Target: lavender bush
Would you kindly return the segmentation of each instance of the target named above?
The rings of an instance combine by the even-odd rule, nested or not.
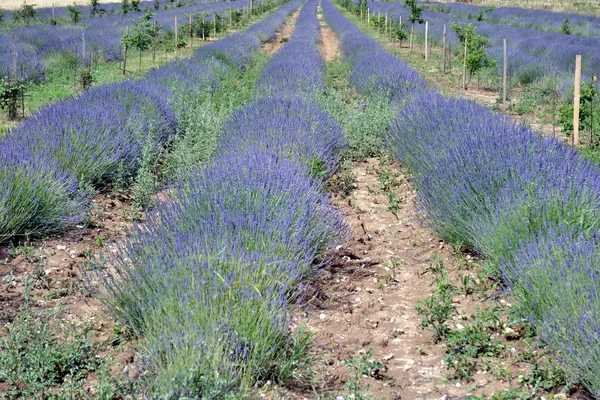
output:
[[[146,339],[145,367],[150,371],[148,393],[150,397],[180,398],[185,397],[219,398],[244,396],[243,390],[263,380],[282,380],[302,362],[291,353],[296,335],[290,333],[288,305],[301,296],[305,282],[312,278],[320,264],[314,260],[326,255],[335,243],[349,235],[340,214],[330,203],[321,179],[314,176],[311,164],[316,157],[325,165],[323,171],[333,171],[342,144],[340,128],[306,98],[287,97],[262,98],[234,112],[225,126],[217,157],[209,166],[194,169],[180,177],[175,184],[172,196],[148,216],[146,223],[135,227],[117,254],[109,259],[114,272],[106,276],[98,275],[106,289],[105,300],[113,312],[138,335]],[[312,25],[316,19],[316,0],[309,0],[305,17]],[[282,92],[291,94],[295,83],[278,80]],[[299,6],[296,2],[285,6],[279,16]],[[291,40],[286,46],[304,45],[302,40]]]
[[[393,103],[402,103],[413,96],[426,90],[428,84],[410,66],[386,52],[383,48],[340,14],[338,10],[327,0],[323,0],[322,5],[324,18],[340,39],[342,51],[344,58],[351,66],[350,82],[362,94],[375,97],[381,97]]]

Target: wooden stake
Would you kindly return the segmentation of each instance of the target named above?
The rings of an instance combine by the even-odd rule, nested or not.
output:
[[[18,71],[17,68],[17,48],[15,34],[13,31],[12,36],[12,75],[16,81],[17,78]]]
[[[465,40],[464,51],[463,73],[463,90],[466,90],[466,69],[467,51],[467,40]]]
[[[55,6],[53,2],[52,5],[52,19],[55,20]]]
[[[371,9],[367,8],[367,24],[370,25],[370,10]]]
[[[230,8],[229,11],[229,28],[232,29],[233,25],[232,8]]]
[[[128,46],[126,46],[124,47],[123,60],[123,75],[126,75],[127,57],[128,50]],[[129,35],[129,28],[127,25],[126,30],[126,35]]]
[[[381,29],[379,28],[381,28],[380,24],[381,20],[381,11],[378,12],[377,25],[378,33],[381,33]]]
[[[190,43],[189,45],[190,49],[193,48],[193,36],[192,19],[192,15],[190,12],[189,17],[189,33]]]
[[[507,40],[503,38],[503,54],[504,58],[503,71],[503,104],[506,108],[507,106],[507,63],[508,65],[507,58]]]
[[[176,56],[178,53],[178,29],[177,16],[175,16],[174,19],[175,37],[175,50]]]
[[[385,16],[385,31],[387,35],[388,29],[388,15],[386,11]]]
[[[427,63],[428,59],[429,52],[428,39],[428,21],[425,21],[425,60]]]
[[[573,145],[578,147],[579,143],[579,122],[580,106],[581,72],[581,55],[576,55],[575,71],[574,90],[574,103],[573,126]]]
[[[413,42],[414,28],[414,24],[413,22],[411,26],[410,43],[409,48],[411,53],[412,53],[413,47]]]
[[[213,13],[214,31],[214,35],[213,35],[216,39],[217,33],[217,26],[216,13]]]
[[[442,50],[442,64],[443,74],[446,74],[446,44],[447,38],[446,25],[443,25],[443,31]]]

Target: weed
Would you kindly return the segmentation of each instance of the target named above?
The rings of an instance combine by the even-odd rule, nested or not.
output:
[[[361,378],[365,377],[377,379],[384,379],[385,377],[386,365],[380,360],[376,360],[372,359],[373,352],[373,348],[370,348],[366,351],[360,351],[359,356],[343,362],[348,369],[350,377],[345,386],[350,395],[356,400],[367,400],[372,398],[364,392],[369,389],[369,385],[362,386],[360,383]]]

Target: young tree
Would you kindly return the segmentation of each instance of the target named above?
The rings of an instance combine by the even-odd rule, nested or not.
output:
[[[90,0],[91,2],[91,7],[90,14],[93,18],[94,17],[98,14],[99,11],[98,8],[99,4],[99,0]]]
[[[135,23],[134,27],[130,33],[123,36],[122,43],[127,51],[128,48],[136,48],[139,52],[139,70],[141,71],[142,52],[149,49],[153,42],[154,25],[152,21],[154,14],[147,8],[145,14],[140,17]]]
[[[154,9],[157,10],[160,8],[160,1],[158,0],[154,0],[153,5]]]
[[[139,7],[140,0],[131,0],[131,11],[135,11],[137,12],[141,11]]]
[[[35,9],[36,4],[27,4],[25,0],[22,5],[20,10],[13,13],[13,20],[17,21],[23,21],[26,26],[29,26],[32,20],[36,18],[37,12]]]
[[[130,4],[129,0],[122,0],[121,5],[122,14],[124,15],[128,13],[130,10]]]
[[[487,56],[486,49],[488,46],[488,39],[484,36],[476,34],[476,27],[468,23],[461,23],[453,22],[449,28],[456,33],[463,48],[467,45],[466,69],[469,78],[466,84],[468,84],[473,76],[481,69],[485,67],[490,67],[495,65],[495,61]]]
[[[77,24],[80,20],[81,16],[82,13],[80,8],[78,7],[76,3],[73,3],[73,5],[68,5],[67,7],[69,11],[71,20],[73,24]]]
[[[570,19],[567,17],[563,23],[561,29],[561,31],[563,34],[570,35],[572,32],[570,25]]]
[[[410,46],[410,49],[412,52],[414,33],[414,26],[416,21],[421,25],[424,21],[422,17],[422,7],[419,7],[417,0],[404,0],[404,6],[410,7],[410,13],[408,18],[411,22]]]

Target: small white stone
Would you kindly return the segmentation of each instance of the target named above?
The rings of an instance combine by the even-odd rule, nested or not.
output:
[[[320,319],[323,320],[326,318],[325,314],[321,313],[319,316]]]
[[[388,361],[392,359],[394,356],[394,354],[392,353],[389,354],[383,357],[383,359],[384,361]]]
[[[57,250],[64,251],[66,250],[66,246],[64,245],[57,245],[56,248]]]
[[[361,301],[360,297],[358,297],[354,300],[357,302],[360,302]]]
[[[456,329],[460,331],[460,330],[464,330],[465,328],[465,326],[459,323],[456,324]]]

